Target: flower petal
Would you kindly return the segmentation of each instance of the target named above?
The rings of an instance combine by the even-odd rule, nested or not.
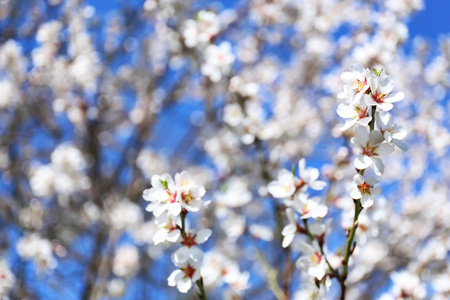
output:
[[[195,241],[197,244],[201,244],[207,241],[210,236],[212,235],[212,231],[209,229],[203,229],[199,231],[196,236]]]
[[[203,261],[204,254],[203,253],[199,248],[194,246],[194,247],[189,248],[190,251],[189,256],[194,262],[199,262]]]
[[[190,250],[188,247],[184,246],[183,246],[173,253],[172,258],[173,263],[176,265],[178,265],[183,264],[187,262],[190,256]]]
[[[174,271],[169,275],[168,280],[168,285],[173,287],[176,286],[177,282],[178,281],[183,277],[183,273],[180,269]]]
[[[367,208],[372,206],[373,204],[373,198],[366,194],[364,194],[361,199],[361,204],[363,208]]]
[[[394,146],[386,143],[379,145],[379,147],[377,153],[380,155],[387,155],[393,152],[394,150]]]
[[[365,169],[371,165],[372,161],[369,157],[365,156],[360,156],[355,158],[354,163],[355,168],[359,169],[360,170]]]
[[[190,290],[192,286],[192,282],[190,278],[188,278],[184,277],[177,281],[177,289],[182,293],[186,293]]]
[[[408,150],[408,146],[402,141],[398,139],[393,139],[392,141],[397,147],[403,151],[407,151]]]
[[[157,245],[165,241],[167,236],[167,230],[163,228],[159,230],[153,235],[153,241],[155,245]]]
[[[377,157],[372,157],[373,167],[375,174],[379,176],[383,174],[384,173],[384,169],[385,167],[381,159]]]
[[[350,195],[352,198],[353,199],[359,199],[363,196],[362,195],[359,189],[356,188],[352,188],[350,191]]]
[[[362,146],[365,146],[369,141],[369,134],[365,128],[363,127],[356,127],[355,132],[356,141],[355,142]]]

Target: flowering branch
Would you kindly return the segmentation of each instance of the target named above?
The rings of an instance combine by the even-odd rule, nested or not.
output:
[[[401,127],[393,124],[392,116],[386,112],[393,108],[392,103],[402,100],[405,94],[399,92],[393,96],[388,96],[393,88],[392,79],[381,71],[365,69],[356,65],[350,72],[343,73],[342,77],[345,83],[344,90],[338,97],[349,100],[349,104],[340,104],[337,111],[340,116],[349,119],[341,129],[346,130],[355,127],[355,137],[350,140],[360,156],[356,157],[354,164],[358,174],[353,177],[354,187],[349,191],[354,203],[354,211],[352,227],[347,230],[347,239],[344,256],[342,260],[342,273],[335,269],[326,257],[324,247],[325,225],[316,222],[311,228],[307,223],[308,218],[322,218],[327,215],[328,207],[319,203],[319,199],[315,198],[309,199],[306,193],[307,188],[318,190],[324,189],[325,183],[317,180],[319,176],[318,170],[313,168],[306,168],[303,158],[299,163],[299,172],[300,178],[295,178],[295,169],[291,172],[285,169],[281,170],[278,175],[278,180],[269,183],[268,190],[273,197],[284,199],[284,203],[287,207],[286,212],[289,223],[282,230],[283,239],[282,246],[287,247],[291,244],[298,232],[308,236],[309,243],[301,242],[302,252],[306,255],[300,257],[297,261],[297,266],[301,266],[307,269],[309,275],[315,278],[319,290],[313,293],[325,294],[332,282],[326,280],[335,277],[341,286],[341,300],[345,300],[346,290],[345,281],[348,275],[349,260],[356,246],[355,237],[358,226],[358,219],[362,210],[373,205],[374,197],[381,193],[381,188],[374,185],[379,181],[375,176],[364,176],[366,169],[371,166],[376,176],[382,175],[385,167],[380,156],[392,153],[395,145],[406,151],[406,146],[401,140],[405,135]],[[297,222],[296,213],[300,213],[303,224],[302,228]]]
[[[357,157],[353,163],[359,174],[354,176],[355,187],[350,191],[354,204],[353,226],[348,231],[344,257],[342,263],[342,272],[338,278],[341,288],[341,300],[345,300],[346,290],[345,281],[348,275],[349,260],[356,247],[355,236],[358,225],[358,218],[363,209],[373,205],[373,197],[381,193],[381,189],[374,186],[377,181],[375,177],[363,177],[366,169],[371,165],[376,175],[382,175],[384,171],[384,165],[379,156],[389,154],[394,151],[394,144],[404,151],[408,147],[401,141],[394,143],[393,135],[399,136],[399,131],[402,131],[401,138],[404,137],[402,128],[393,124],[392,116],[386,112],[393,108],[393,103],[404,99],[404,93],[398,93],[393,96],[388,96],[393,88],[393,82],[390,76],[383,73],[383,69],[370,71],[359,66],[354,66],[351,72],[344,72],[341,77],[345,81],[344,91],[337,97],[349,100],[349,104],[339,104],[337,112],[341,117],[350,118],[344,125],[343,130],[355,127],[355,137],[350,140],[361,156]],[[374,130],[376,122],[379,130]],[[381,111],[377,113],[377,107]],[[365,127],[369,128],[368,133]]]
[[[160,176],[156,175],[152,177],[152,188],[145,190],[142,197],[147,201],[151,202],[146,209],[154,214],[155,218],[155,223],[160,227],[159,231],[155,233],[153,240],[156,245],[165,241],[176,243],[180,238],[182,247],[172,254],[172,261],[179,269],[172,272],[168,279],[169,286],[176,286],[180,292],[185,293],[192,287],[194,281],[199,289],[199,299],[206,300],[206,296],[203,283],[203,279],[200,273],[200,264],[202,263],[204,255],[202,251],[196,246],[207,241],[213,232],[207,228],[194,233],[194,231],[186,229],[186,216],[188,212],[197,212],[205,205],[201,198],[206,192],[204,187],[195,183],[188,172],[184,171],[175,175],[175,181],[168,173]],[[177,222],[180,221],[181,225]]]

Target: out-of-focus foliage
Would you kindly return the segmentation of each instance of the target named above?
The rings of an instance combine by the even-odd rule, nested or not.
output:
[[[336,113],[343,84],[339,75],[356,62],[370,69],[381,66],[395,81],[395,90],[405,92],[405,99],[392,109],[397,123],[406,128],[408,152],[397,151],[383,159],[386,167],[380,183],[384,193],[360,216],[356,250],[351,259],[347,287],[348,299],[391,299],[396,295],[440,300],[450,298],[448,251],[450,247],[450,183],[449,134],[450,36],[439,38],[439,49],[431,49],[424,39],[414,38],[412,50],[406,54],[402,47],[409,39],[406,23],[414,12],[423,8],[422,0],[296,0],[248,0],[226,6],[218,2],[170,0],[117,1],[107,14],[80,0],[0,0],[0,214],[0,297],[15,299],[194,299],[195,292],[185,296],[167,284],[167,279],[174,269],[170,255],[177,250],[167,241],[154,246],[153,236],[159,229],[148,212],[141,192],[151,187],[151,176],[188,170],[199,185],[205,186],[210,205],[195,215],[187,215],[187,227],[212,230],[212,235],[202,247],[205,253],[202,274],[209,299],[274,299],[276,280],[283,294],[293,299],[309,299],[308,292],[316,287],[293,264],[304,244],[298,237],[287,250],[281,247],[281,229],[289,223],[284,213],[284,204],[268,196],[267,185],[283,167],[288,169],[305,156],[308,164],[320,168],[328,187],[316,193],[328,207],[326,247],[338,265],[345,245],[345,230],[352,225],[353,203],[349,193],[355,172],[349,139],[355,131],[340,131],[343,122]],[[339,285],[334,280],[328,298],[333,299],[339,295]]]

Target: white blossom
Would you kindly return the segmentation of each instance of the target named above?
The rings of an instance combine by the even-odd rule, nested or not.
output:
[[[196,20],[188,20],[185,24],[185,29],[183,30],[183,34],[185,45],[190,48],[195,47],[197,44],[209,42],[213,37],[219,33],[220,29],[220,23],[217,15],[213,12],[202,10],[197,13]]]
[[[119,247],[114,257],[112,265],[113,265],[112,271],[116,275],[122,277],[129,277],[133,275],[138,269],[139,265],[139,251],[136,246],[131,244],[127,244]]]
[[[340,104],[337,109],[337,113],[340,117],[348,119],[344,125],[340,130],[346,130],[350,128],[355,125],[367,126],[372,119],[369,115],[369,108],[362,99],[352,104]]]
[[[324,258],[321,254],[319,246],[317,241],[313,241],[312,245],[305,242],[300,242],[301,251],[304,255],[299,258],[296,263],[297,267],[300,267],[306,269],[307,273],[311,276],[316,278],[320,280],[324,277],[328,269],[328,267]]]
[[[178,195],[179,192],[175,183],[172,178],[169,174],[163,174],[162,176],[154,175],[151,180],[152,188],[144,190],[143,195],[144,200],[152,202],[146,207],[146,211],[152,212],[157,217],[167,210],[171,215],[176,216],[180,214],[182,208],[180,202],[179,203],[180,198]]]
[[[183,262],[177,262],[173,261],[179,269],[172,272],[168,278],[168,285],[174,287],[176,286],[178,290],[182,293],[186,293],[192,288],[192,283],[200,279],[201,276],[200,271],[200,263],[193,260],[189,259]]]
[[[15,287],[16,278],[15,276],[10,269],[6,261],[2,259],[1,261],[0,259],[0,298],[3,299],[8,299],[7,296],[10,290]]]
[[[204,186],[195,183],[190,173],[186,171],[184,171],[175,175],[175,181],[176,187],[179,192],[177,194],[178,202],[182,205],[180,206],[188,211],[192,211],[194,212],[199,211],[204,202],[200,199],[205,195],[205,190]]]
[[[365,178],[360,174],[356,174],[353,179],[355,187],[350,190],[350,194],[353,199],[360,199],[362,207],[367,208],[373,205],[374,197],[375,197],[381,194],[381,188],[375,185],[378,181],[376,177],[372,176]]]
[[[393,117],[390,113],[381,111],[383,112],[377,112],[375,117],[376,121],[376,125],[378,129],[383,135],[386,142],[393,144],[403,151],[406,151],[408,148],[406,144],[402,141],[405,137],[407,133],[402,126],[395,124]]]
[[[327,184],[323,181],[317,180],[318,179],[320,174],[318,169],[310,167],[306,167],[306,162],[304,158],[302,158],[299,162],[299,174],[300,178],[306,185],[314,190],[322,190],[326,185]]]
[[[37,265],[39,269],[52,269],[56,268],[57,263],[53,255],[52,245],[49,240],[40,237],[38,234],[34,233],[26,237],[21,238],[18,242],[16,247],[19,256],[28,259],[32,259]]]
[[[320,198],[318,197],[308,198],[307,194],[300,193],[294,200],[291,207],[301,214],[301,219],[316,218],[322,218],[326,216],[328,212],[328,207],[325,205],[319,204]]]
[[[394,151],[394,147],[387,143],[382,143],[384,140],[383,135],[378,131],[371,131],[370,133],[363,127],[360,126],[355,128],[355,137],[351,138],[351,143],[355,146],[356,150],[360,152],[360,156],[356,157],[354,162],[355,168],[362,170],[372,166],[376,175],[380,175],[384,173],[384,169],[385,167],[381,159],[379,156],[390,154]]]
[[[391,277],[393,283],[392,292],[395,296],[396,299],[407,299],[411,298],[416,299],[424,299],[426,295],[426,290],[425,285],[421,283],[420,278],[416,274],[406,271],[400,271],[392,273]]]
[[[231,52],[231,44],[228,42],[221,42],[219,46],[213,45],[209,45],[205,50],[205,63],[201,66],[201,71],[203,75],[209,77],[211,81],[216,82],[220,81],[223,75],[227,75],[229,72],[231,64],[235,61],[235,56]]]
[[[156,224],[161,227],[159,230],[154,233],[153,240],[154,244],[157,245],[165,241],[170,241],[168,242],[174,243],[178,241],[181,235],[181,232],[176,222],[177,218],[165,212],[158,216],[155,220]]]
[[[234,207],[240,207],[248,203],[252,200],[252,193],[248,190],[248,186],[246,182],[245,182],[243,178],[231,177],[227,182],[225,188],[224,186],[224,191],[222,191],[215,193],[215,198],[217,199],[217,203],[224,206],[233,208]]]
[[[297,221],[295,217],[294,211],[290,208],[286,208],[286,215],[288,219],[289,223],[283,228],[281,233],[283,236],[282,247],[285,248],[289,246],[292,242],[294,239],[297,232]]]
[[[392,96],[388,96],[392,91],[394,86],[392,78],[384,73],[379,76],[373,75],[370,83],[370,87],[371,91],[369,95],[364,95],[364,100],[368,106],[375,106],[379,108],[384,111],[390,111],[393,107],[393,103],[403,100],[405,95],[401,91]]]
[[[212,233],[211,229],[204,229],[199,231],[199,232],[195,234],[191,231],[186,233],[187,234],[181,238],[183,239],[181,243],[183,246],[173,253],[172,259],[175,264],[179,264],[184,263],[190,260],[197,262],[201,262],[203,259],[203,253],[196,245],[202,244],[208,240]]]
[[[338,94],[338,98],[345,99],[350,99],[350,102],[354,103],[358,103],[362,96],[367,92],[370,87],[372,78],[370,69],[365,69],[360,65],[355,65],[351,67],[351,72],[342,72],[341,78],[345,83],[344,87],[344,91]]]
[[[273,181],[269,183],[267,188],[269,193],[275,198],[287,198],[293,195],[296,189],[295,183],[296,179],[294,175],[289,170],[283,169],[278,172],[277,181]]]

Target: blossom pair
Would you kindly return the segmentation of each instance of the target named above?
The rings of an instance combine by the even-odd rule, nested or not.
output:
[[[164,213],[166,211],[173,216],[178,216],[183,208],[188,211],[199,211],[203,204],[201,198],[206,192],[204,187],[195,183],[189,172],[185,171],[175,174],[175,180],[168,174],[160,175],[154,175],[151,180],[152,188],[144,190],[143,195],[144,200],[152,202],[147,206],[146,210],[152,212],[157,217]]]
[[[390,95],[393,90],[394,86],[393,80],[391,76],[387,75],[381,69],[381,71],[365,69],[360,65],[356,65],[352,67],[350,72],[344,72],[341,77],[345,84],[343,92],[338,95],[338,98],[346,99],[350,105],[347,106],[356,108],[359,107],[375,106],[384,111],[390,111],[393,107],[393,103],[403,100],[405,95],[401,92],[399,92],[394,95]]]
[[[300,178],[296,178],[293,172],[283,169],[278,173],[277,180],[270,182],[268,186],[268,191],[273,197],[278,198],[288,198],[292,196],[298,189],[305,190],[309,187],[315,190],[322,190],[326,186],[325,182],[318,180],[320,174],[317,168],[308,167],[307,169],[305,159],[301,159],[298,164],[299,168],[299,174]]]

